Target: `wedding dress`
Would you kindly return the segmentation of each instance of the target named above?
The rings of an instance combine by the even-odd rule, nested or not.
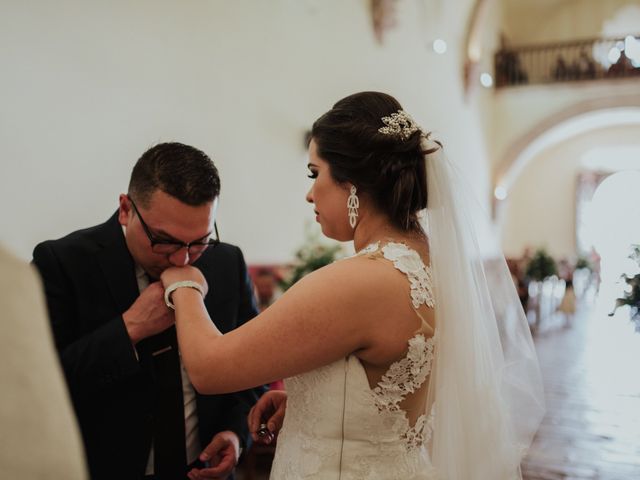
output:
[[[391,263],[408,277],[414,310],[433,308],[436,332],[424,321],[407,343],[406,354],[389,368],[378,383],[371,388],[363,364],[353,355],[327,366],[293,377],[285,382],[289,396],[283,428],[280,435],[271,475],[272,480],[302,479],[505,480],[521,479],[520,462],[531,442],[544,414],[544,398],[541,375],[529,327],[503,256],[490,235],[479,235],[475,216],[479,211],[472,189],[459,169],[435,148],[428,135],[423,135],[429,208],[422,212],[421,225],[429,240],[430,266],[425,266],[416,252],[401,244],[371,245],[363,253]]]
[[[435,357],[435,337],[433,328],[419,315],[419,308],[424,305],[434,309],[434,300],[430,267],[424,265],[418,253],[403,244],[390,242],[384,245],[373,244],[358,253],[379,261],[389,261],[408,278],[407,301],[411,301],[422,326],[407,341],[406,354],[390,366],[375,387],[371,388],[365,369],[358,358],[352,355],[328,365],[285,380],[288,396],[286,416],[278,440],[278,444],[271,474],[272,480],[329,479],[352,480],[381,479],[427,480],[436,478],[429,456],[427,445],[432,434],[433,410],[427,408],[427,395],[428,379]]]

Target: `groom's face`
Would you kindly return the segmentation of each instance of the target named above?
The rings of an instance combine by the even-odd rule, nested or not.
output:
[[[211,237],[214,223],[217,204],[217,199],[199,206],[192,206],[184,203],[160,190],[155,190],[147,205],[136,202],[137,212],[128,196],[124,194],[120,196],[119,220],[122,225],[126,227],[126,244],[135,262],[139,265],[153,278],[158,278],[165,269],[171,266],[183,266],[195,262],[202,254],[189,254],[185,246],[170,254],[154,252],[150,239],[144,227],[143,222],[154,239],[166,241],[188,243],[199,241],[207,241]]]

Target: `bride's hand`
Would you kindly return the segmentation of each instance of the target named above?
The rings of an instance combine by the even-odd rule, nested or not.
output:
[[[161,275],[161,280],[165,289],[173,283],[183,281],[194,281],[201,285],[205,296],[208,291],[208,285],[206,280],[201,271],[197,268],[190,265],[182,267],[172,267],[165,269]]]

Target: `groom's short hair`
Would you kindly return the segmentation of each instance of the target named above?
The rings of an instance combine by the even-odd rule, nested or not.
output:
[[[143,206],[148,206],[151,196],[156,190],[160,190],[188,205],[197,206],[213,201],[220,194],[220,180],[217,168],[206,154],[197,148],[177,142],[156,144],[141,155],[133,168],[127,193]]]

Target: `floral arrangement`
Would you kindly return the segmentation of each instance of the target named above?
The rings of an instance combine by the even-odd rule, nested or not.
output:
[[[296,259],[291,268],[290,274],[280,281],[279,285],[284,292],[303,277],[313,271],[332,263],[341,256],[342,248],[341,244],[329,244],[321,243],[318,235],[314,235],[307,232],[306,237],[306,242],[295,254]]]
[[[640,326],[640,272],[631,277],[624,274],[621,276],[628,285],[622,298],[616,298],[614,310],[608,315],[613,316],[616,310],[621,306],[628,305],[631,310],[631,318]],[[640,268],[640,245],[632,245],[632,252],[629,256],[629,258],[635,261]]]

